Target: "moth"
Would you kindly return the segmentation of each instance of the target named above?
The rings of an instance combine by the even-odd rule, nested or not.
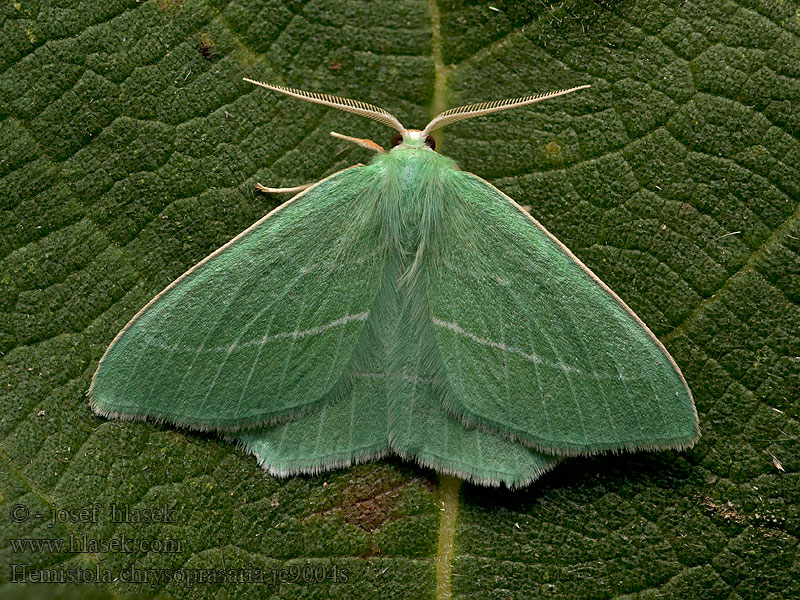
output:
[[[394,454],[484,486],[525,487],[565,457],[607,452],[690,448],[700,437],[698,418],[689,387],[670,353],[632,310],[566,247],[514,201],[481,177],[459,170],[454,161],[436,152],[432,131],[462,120],[531,104],[585,89],[587,85],[521,98],[462,106],[440,113],[423,130],[407,129],[387,110],[359,101],[246,80],[271,91],[371,118],[396,130],[388,151],[371,140],[330,133],[376,152],[371,162],[346,168],[310,185],[291,188],[256,187],[267,192],[292,192],[297,194],[190,269],[149,302],[116,336],[100,361],[89,391],[92,410],[103,417],[164,422],[191,429],[213,431],[235,440],[275,476],[317,473]]]

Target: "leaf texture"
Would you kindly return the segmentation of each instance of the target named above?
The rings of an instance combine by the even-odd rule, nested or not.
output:
[[[118,331],[164,286],[275,207],[278,202],[252,193],[254,182],[286,187],[317,180],[371,156],[328,137],[332,130],[389,144],[385,126],[290,99],[267,100],[240,80],[246,76],[367,101],[384,107],[412,128],[449,107],[591,83],[591,93],[453,125],[437,137],[437,148],[523,205],[639,314],[677,360],[694,393],[704,437],[691,451],[567,459],[528,490],[502,493],[464,484],[459,497],[450,577],[453,598],[782,598],[799,596],[798,378],[800,191],[797,106],[800,102],[800,31],[794,3],[708,1],[424,2],[269,2],[125,1],[48,3],[34,0],[0,4],[0,407],[0,596],[85,598],[90,586],[10,585],[10,564],[28,563],[33,568],[216,568],[335,566],[348,570],[348,582],[286,583],[277,587],[217,582],[194,586],[164,581],[148,586],[120,581],[94,586],[100,597],[159,594],[180,598],[434,598],[441,498],[432,472],[390,458],[317,477],[273,478],[252,457],[215,437],[146,424],[105,421],[91,414],[85,395],[99,359]],[[66,523],[12,522],[9,508],[20,502],[34,510],[81,507],[96,501],[149,509],[166,504],[179,508],[174,524]],[[12,538],[67,537],[181,539],[181,553],[114,553],[14,552]]]

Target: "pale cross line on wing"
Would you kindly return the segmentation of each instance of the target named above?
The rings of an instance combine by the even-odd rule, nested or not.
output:
[[[246,342],[230,344],[225,346],[205,347],[198,348],[189,346],[180,347],[176,345],[165,344],[149,333],[143,333],[142,336],[149,345],[170,351],[197,352],[228,352],[238,349],[257,345],[262,346],[268,342],[288,338],[296,339],[312,335],[317,335],[329,329],[346,324],[352,321],[365,321],[369,316],[369,310],[356,314],[348,314],[326,324],[303,330],[277,333],[273,335],[266,335],[260,338]]]
[[[540,357],[532,352],[528,353],[522,349],[483,338],[465,330],[458,323],[445,321],[434,316],[432,322],[436,326],[448,329],[479,344],[499,349],[504,352],[509,352],[517,354],[536,364],[542,364],[551,368],[559,369],[567,373],[577,373],[583,375],[588,375],[583,371],[573,366],[567,365],[562,362],[552,363],[544,360]],[[593,373],[591,374],[597,378],[617,378],[621,380],[627,380],[634,381],[647,378],[643,377],[616,375],[604,375]]]

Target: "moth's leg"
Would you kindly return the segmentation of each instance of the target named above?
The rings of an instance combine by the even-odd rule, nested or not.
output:
[[[330,132],[330,135],[335,138],[345,140],[367,149],[380,153],[385,153],[385,150],[378,144],[368,139],[355,138],[334,132]]]
[[[305,190],[315,184],[312,183],[306,184],[294,187],[288,188],[272,188],[266,187],[260,184],[261,183],[256,183],[255,186],[256,189],[262,192],[269,193],[296,193]]]

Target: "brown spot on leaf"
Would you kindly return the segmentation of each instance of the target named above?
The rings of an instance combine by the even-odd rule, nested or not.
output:
[[[384,491],[372,497],[365,498],[349,504],[342,505],[340,509],[343,517],[348,523],[370,532],[374,531],[387,522],[397,520],[405,515],[405,511],[402,505],[402,486]]]
[[[341,491],[336,498],[331,498],[334,505],[318,514],[338,514],[348,523],[371,533],[385,524],[406,517],[407,511],[403,498],[403,488],[420,482],[415,479],[409,481],[395,471],[379,469],[364,477],[354,478]]]
[[[208,33],[205,32],[196,36],[196,42],[200,52],[205,59],[210,61],[218,55],[215,48],[213,40]]]

